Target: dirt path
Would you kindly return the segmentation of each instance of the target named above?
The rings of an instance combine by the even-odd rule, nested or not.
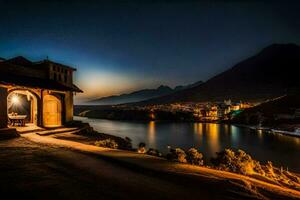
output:
[[[1,195],[7,194],[11,197],[18,197],[36,199],[137,199],[181,199],[185,198],[194,199],[250,199],[272,197],[272,194],[264,191],[264,196],[258,195],[246,188],[244,184],[219,178],[208,173],[204,176],[195,176],[191,174],[183,174],[173,173],[171,169],[168,173],[157,173],[142,167],[140,168],[131,164],[127,165],[122,162],[122,157],[135,163],[136,159],[141,159],[140,155],[128,153],[121,151],[113,151],[106,149],[78,143],[70,141],[62,141],[58,142],[57,139],[32,135],[25,135],[33,141],[22,138],[4,141],[0,141],[0,189]],[[160,167],[163,161],[146,156],[142,159],[143,163],[151,163]],[[120,163],[113,159],[108,159],[107,154],[121,158]],[[286,196],[278,195],[276,199],[286,199]],[[76,147],[77,151],[66,148]],[[87,152],[79,151],[82,148]],[[98,154],[90,154],[91,151]]]

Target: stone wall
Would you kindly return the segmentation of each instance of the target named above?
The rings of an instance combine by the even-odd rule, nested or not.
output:
[[[73,120],[73,93],[71,92],[66,92],[65,97],[65,116],[66,114],[65,118],[66,122],[69,122]]]
[[[0,87],[0,128],[6,128],[7,126],[7,119],[8,121],[7,116],[7,94],[8,96],[7,90],[6,88]]]

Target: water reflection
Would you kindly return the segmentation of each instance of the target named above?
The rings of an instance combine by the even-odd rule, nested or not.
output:
[[[168,152],[167,145],[174,147],[179,147],[185,149],[193,147],[200,149],[208,160],[213,156],[215,156],[215,152],[220,151],[226,148],[242,149],[249,153],[255,158],[263,162],[270,160],[272,160],[275,165],[288,167],[297,171],[300,172],[299,151],[300,153],[300,138],[297,138],[275,134],[253,131],[246,128],[241,128],[236,126],[221,124],[185,123],[169,123],[151,122],[147,123],[104,120],[98,119],[76,118],[89,123],[99,132],[116,135],[122,137],[127,137],[131,138],[135,147],[137,146],[139,142],[145,142],[149,148],[156,148],[164,153]]]
[[[235,126],[231,125],[230,128],[231,139],[231,143],[236,146],[237,146],[238,142],[238,138],[239,140],[238,135],[238,128]]]
[[[203,128],[204,130],[203,126],[205,126],[201,123],[194,123],[194,134],[198,137],[202,137],[204,131]]]
[[[210,151],[210,154],[214,154],[214,153],[219,151],[220,150],[219,137],[219,125],[217,124],[205,124],[208,128],[206,133],[207,135],[208,142]]]
[[[194,134],[193,135],[194,141],[196,141],[196,143],[200,145],[196,146],[194,146],[198,148],[199,147],[203,146],[203,139],[204,141],[203,136],[204,138],[203,133],[203,124],[201,123],[193,123],[193,129],[194,133],[193,131]]]
[[[262,139],[262,134],[263,134],[262,130],[258,130],[257,133],[259,138]]]
[[[150,121],[148,124],[148,137],[149,145],[153,147],[154,148],[156,148],[155,138],[156,132],[155,121]]]
[[[227,135],[231,134],[230,133],[230,128],[231,126],[227,124],[222,125],[224,126],[224,133]]]

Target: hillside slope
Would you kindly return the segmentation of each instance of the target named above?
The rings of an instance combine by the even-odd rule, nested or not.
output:
[[[273,127],[277,127],[292,131],[297,127],[300,128],[300,95],[287,95],[261,104],[252,108],[247,109],[240,114],[235,117],[232,121],[233,123],[253,125],[257,125],[259,124],[263,126]]]
[[[260,53],[237,64],[230,69],[210,79],[206,82],[200,85],[168,95],[163,97],[152,99],[138,103],[139,105],[158,104],[177,102],[202,101],[222,101],[225,99],[255,101],[271,98],[298,91],[300,87],[300,81],[298,72],[300,68],[300,47],[294,44],[273,44],[263,49]]]

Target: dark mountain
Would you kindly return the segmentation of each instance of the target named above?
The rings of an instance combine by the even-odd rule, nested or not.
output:
[[[274,44],[267,47],[257,54],[237,64],[230,69],[210,79],[204,83],[195,87],[179,91],[166,96],[152,99],[138,103],[138,105],[159,104],[175,102],[204,101],[222,101],[225,99],[254,101],[258,101],[276,97],[290,93],[300,91],[300,79],[299,75],[300,63],[300,47],[294,44]]]
[[[260,124],[263,126],[273,127],[277,127],[285,129],[288,129],[293,132],[295,127],[299,127],[300,119],[300,95],[286,95],[263,103],[257,106],[247,109],[235,117],[232,121],[233,123],[244,124],[255,125]]]
[[[198,82],[184,86],[177,86],[173,89],[167,86],[162,85],[157,88],[158,89],[145,89],[133,92],[132,93],[119,95],[104,97],[88,102],[89,104],[102,105],[112,105],[128,103],[143,101],[149,99],[166,95],[168,95],[175,92],[175,91],[179,91],[183,89],[186,89],[197,86],[203,83],[202,81],[198,81]]]
[[[190,88],[201,85],[202,83],[203,85],[203,81],[197,81],[199,82],[195,82],[195,83],[184,86],[180,85],[181,86],[177,86],[173,89],[176,91],[180,91],[181,90]]]
[[[121,104],[125,103],[142,101],[148,99],[157,97],[169,94],[175,91],[171,88],[170,87],[161,85],[156,89],[145,89],[133,92],[128,94],[124,94],[116,96],[110,96],[97,99],[89,102],[90,104],[103,105],[110,105]]]

